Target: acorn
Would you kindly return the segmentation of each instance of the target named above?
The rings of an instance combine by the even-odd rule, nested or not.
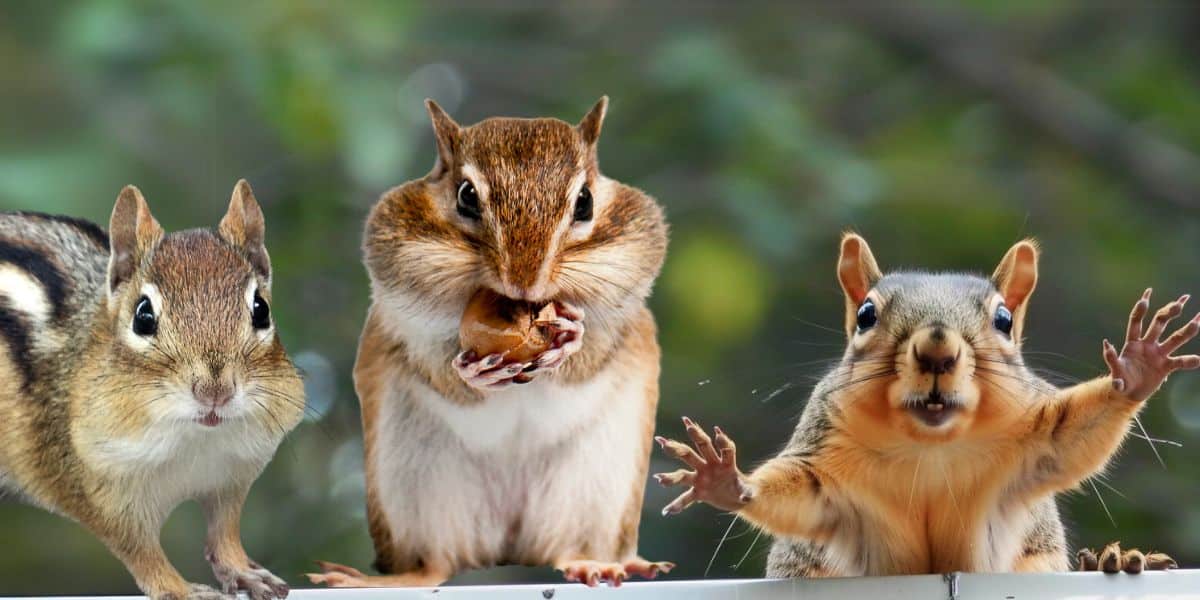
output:
[[[462,348],[480,358],[495,354],[503,355],[506,363],[529,363],[552,346],[554,334],[551,324],[558,316],[553,303],[538,305],[532,303],[510,299],[484,287],[471,297],[464,311],[460,326],[460,343]]]

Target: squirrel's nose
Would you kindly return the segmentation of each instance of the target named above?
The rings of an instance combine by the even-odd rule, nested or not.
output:
[[[914,341],[913,348],[914,359],[921,373],[939,375],[952,373],[956,366],[961,350],[957,342],[940,328],[936,328],[925,335]]]
[[[192,387],[193,396],[200,404],[214,408],[222,407],[229,403],[232,399],[234,394],[234,390],[232,386],[224,382],[208,381],[194,383]]]

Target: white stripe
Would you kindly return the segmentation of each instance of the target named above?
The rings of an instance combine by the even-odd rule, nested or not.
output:
[[[10,305],[14,309],[26,314],[31,319],[40,324],[46,323],[51,311],[51,307],[45,290],[38,281],[21,268],[8,264],[1,264],[0,269],[0,293],[7,297]]]

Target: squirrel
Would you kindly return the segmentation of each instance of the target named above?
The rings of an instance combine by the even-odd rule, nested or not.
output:
[[[199,229],[165,234],[137,187],[124,187],[116,201],[108,231],[81,219],[27,212],[0,213],[0,491],[76,521],[98,537],[127,568],[144,594],[156,599],[218,599],[244,590],[252,600],[286,598],[287,584],[247,557],[240,540],[239,521],[246,494],[284,436],[301,419],[304,403],[302,380],[279,341],[269,309],[271,268],[264,242],[264,217],[246,181],[237,182],[228,211],[216,231]],[[161,525],[178,503],[197,498],[208,522],[205,554],[222,589],[187,582],[169,562],[159,542]]]
[[[371,211],[365,227],[364,252],[373,298],[361,337],[354,374],[364,430],[368,520],[380,576],[368,576],[351,567],[318,561],[324,572],[308,575],[313,582],[337,586],[435,586],[462,569],[508,564],[555,567],[571,581],[617,585],[630,576],[652,577],[674,566],[637,556],[638,531],[659,391],[660,352],[654,319],[645,303],[666,254],[667,228],[661,208],[647,193],[600,174],[596,148],[608,102],[604,96],[576,126],[553,118],[491,118],[462,127],[431,99],[426,101],[437,143],[437,160],[430,174],[387,191]],[[553,345],[528,362],[512,362],[502,355],[478,356],[461,348],[458,333],[468,299],[481,288],[517,300],[555,305]]]
[[[1200,315],[1166,338],[1161,338],[1169,322],[1181,314],[1188,295],[1165,305],[1143,326],[1152,293],[1148,289],[1134,306],[1121,352],[1105,339],[1101,349],[1110,374],[1062,390],[1041,379],[1025,366],[1021,351],[1024,316],[1037,281],[1038,246],[1030,239],[1017,243],[1006,253],[990,279],[974,275],[915,272],[881,273],[865,240],[852,233],[843,237],[837,272],[845,297],[846,350],[839,364],[817,383],[791,439],[777,456],[746,475],[737,468],[735,442],[718,427],[711,436],[692,420],[683,418],[692,446],[658,436],[655,441],[689,468],[654,476],[663,486],[690,486],[662,511],[672,515],[699,501],[730,512],[777,537],[766,564],[769,577],[814,577],[972,572],[1040,572],[1069,570],[1070,558],[1054,497],[1103,470],[1122,442],[1133,418],[1172,371],[1200,368],[1200,356],[1172,354],[1200,331]],[[1122,550],[1112,543],[1098,555],[1087,549],[1080,552],[1080,569],[1135,572],[1176,566],[1167,555]]]

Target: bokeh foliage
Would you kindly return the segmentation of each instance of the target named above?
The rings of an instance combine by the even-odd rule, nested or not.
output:
[[[607,174],[645,189],[663,201],[673,227],[672,251],[652,304],[660,321],[665,357],[659,431],[678,436],[683,413],[734,434],[747,463],[768,457],[783,444],[823,363],[840,355],[842,303],[832,267],[841,230],[864,232],[883,266],[989,271],[1012,241],[1032,234],[1044,243],[1042,277],[1030,311],[1027,346],[1030,361],[1065,382],[1101,372],[1100,339],[1120,336],[1127,309],[1146,285],[1165,297],[1200,289],[1198,204],[1167,197],[1105,156],[1030,118],[1012,99],[945,66],[956,49],[883,33],[860,15],[793,3],[428,3],[290,1],[222,2],[81,0],[61,3],[5,2],[0,12],[0,208],[68,213],[104,222],[121,185],[137,183],[168,230],[216,224],[236,178],[248,177],[266,211],[281,335],[307,373],[312,417],[291,436],[252,492],[243,526],[249,552],[296,585],[315,557],[365,566],[373,558],[364,522],[359,416],[349,374],[368,295],[358,240],[366,210],[382,190],[428,171],[435,153],[421,99],[433,96],[463,123],[498,114],[578,119],[601,93],[613,98],[599,151]],[[1193,3],[1000,2],[917,2],[926,17],[954,16],[957,33],[983,32],[996,53],[978,53],[983,65],[1018,57],[1081,93],[1065,99],[1066,117],[1081,97],[1187,158],[1200,149],[1200,5]],[[1145,441],[1132,439],[1102,484],[1062,500],[1074,542],[1095,545],[1112,539],[1171,552],[1188,565],[1200,564],[1200,485],[1200,374],[1177,375],[1142,413],[1147,430],[1184,446],[1160,445],[1164,469]],[[133,592],[118,562],[75,524],[15,503],[0,504],[0,594]],[[701,577],[729,520],[704,506],[669,520],[657,515],[669,494],[651,486],[641,529],[644,554],[681,563],[673,577]],[[169,554],[190,579],[208,581],[199,511],[190,505],[173,516],[163,535]],[[768,544],[751,534],[731,538],[714,560],[710,576],[758,576]],[[472,574],[456,581],[555,580],[549,570],[504,569]],[[1150,162],[1163,181],[1193,190],[1197,173],[1183,162]],[[653,469],[671,466],[656,453]]]

